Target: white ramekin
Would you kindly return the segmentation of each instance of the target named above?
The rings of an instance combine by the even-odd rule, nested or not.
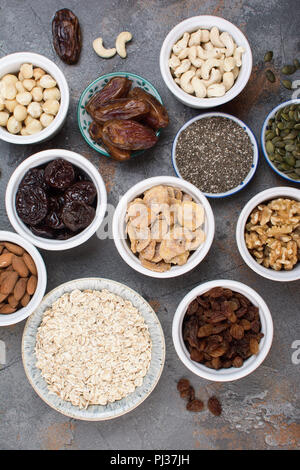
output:
[[[45,293],[47,282],[47,275],[44,261],[38,250],[28,241],[17,234],[7,231],[0,231],[0,242],[7,241],[16,244],[24,248],[34,260],[37,270],[37,275],[38,281],[35,293],[32,297],[28,305],[11,314],[0,314],[0,327],[15,324],[27,318],[39,305],[42,300]]]
[[[232,100],[243,90],[247,83],[251,74],[252,68],[252,54],[250,46],[245,36],[240,29],[230,22],[222,18],[214,16],[203,15],[189,18],[176,25],[168,34],[163,43],[160,54],[160,67],[161,73],[166,85],[176,98],[185,105],[195,108],[209,108],[221,105]],[[168,63],[173,45],[180,39],[185,32],[193,32],[200,28],[210,29],[214,26],[218,27],[221,32],[225,31],[231,34],[238,46],[242,46],[245,50],[242,57],[242,64],[239,75],[232,88],[226,92],[224,96],[217,98],[198,98],[183,91],[175,82],[171,74]]]
[[[258,263],[256,261],[251,255],[246,245],[245,238],[245,226],[251,213],[258,205],[281,197],[288,198],[300,201],[300,190],[292,187],[275,187],[262,191],[252,198],[245,206],[240,214],[237,224],[236,231],[236,240],[240,254],[247,265],[256,273],[266,278],[276,281],[287,282],[300,280],[300,263],[299,261],[295,268],[290,271],[276,271],[270,268],[266,268]]]
[[[264,156],[267,162],[272,169],[279,175],[283,178],[295,184],[300,184],[300,179],[296,180],[291,178],[286,174],[278,169],[270,159],[266,150],[265,141],[265,133],[270,119],[274,118],[275,115],[279,110],[280,109],[293,104],[300,104],[300,99],[294,99],[281,103],[270,111],[270,112],[267,116],[264,122],[261,133],[261,145]]]
[[[172,336],[175,349],[180,359],[188,369],[200,377],[209,380],[219,382],[225,382],[237,380],[250,374],[264,361],[270,349],[273,338],[273,323],[270,311],[265,302],[259,294],[251,288],[244,284],[236,281],[228,280],[215,280],[200,285],[196,287],[186,295],[180,303],[175,313],[172,328]],[[207,367],[190,359],[189,353],[184,343],[182,331],[183,320],[187,309],[189,305],[197,296],[201,295],[211,289],[218,286],[231,289],[242,294],[250,300],[253,304],[259,308],[259,312],[261,323],[261,331],[264,335],[259,344],[259,353],[248,358],[240,368],[234,368],[214,370]]]
[[[8,55],[0,59],[0,78],[6,74],[19,72],[20,66],[24,63],[31,63],[35,66],[43,69],[51,75],[56,81],[61,93],[60,107],[58,113],[55,118],[49,126],[38,133],[28,136],[15,135],[10,133],[1,126],[0,127],[0,139],[13,144],[33,144],[42,142],[51,138],[62,128],[66,118],[69,106],[69,88],[64,75],[55,63],[44,56],[35,53],[27,52],[20,52]]]
[[[7,186],[5,199],[7,215],[12,225],[16,231],[34,245],[46,250],[55,251],[70,249],[82,244],[86,241],[97,231],[101,224],[105,214],[107,205],[107,194],[105,185],[99,172],[92,163],[78,153],[62,149],[50,149],[34,154],[25,160],[16,168],[9,181]],[[62,158],[68,161],[82,170],[88,175],[96,187],[98,200],[96,210],[95,218],[89,226],[81,232],[70,239],[64,240],[60,240],[48,239],[36,236],[31,231],[22,221],[17,214],[15,203],[16,195],[20,182],[28,170],[40,166],[57,158]]]
[[[190,183],[177,177],[165,176],[157,176],[139,182],[126,192],[119,202],[113,217],[113,236],[116,247],[120,255],[126,263],[138,272],[151,277],[160,278],[170,278],[182,275],[188,272],[197,266],[204,258],[208,252],[212,243],[214,237],[215,227],[214,216],[210,205],[203,193]],[[127,241],[125,217],[128,204],[148,189],[157,185],[167,185],[175,187],[183,191],[192,196],[194,201],[202,204],[205,211],[205,216],[204,231],[206,235],[205,242],[189,257],[187,263],[181,266],[172,266],[170,270],[162,273],[152,271],[143,267],[139,259],[131,250]]]
[[[172,151],[172,161],[173,167],[175,172],[178,177],[182,178],[176,162],[176,148],[179,137],[182,131],[183,131],[193,123],[201,119],[216,117],[223,117],[231,120],[235,122],[243,128],[248,135],[252,145],[253,149],[253,160],[249,172],[242,182],[238,186],[227,191],[222,193],[203,193],[207,197],[216,199],[221,198],[228,197],[238,192],[247,186],[253,177],[256,171],[258,163],[259,155],[258,147],[256,139],[252,131],[244,122],[232,115],[220,112],[209,112],[194,117],[184,124],[177,133],[173,142]]]

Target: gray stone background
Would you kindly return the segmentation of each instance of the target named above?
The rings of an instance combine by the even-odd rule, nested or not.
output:
[[[300,448],[299,376],[300,366],[292,363],[292,342],[300,338],[299,315],[300,295],[298,282],[282,284],[259,277],[244,264],[237,250],[235,239],[235,227],[240,210],[253,195],[266,188],[288,184],[271,170],[262,155],[255,177],[245,190],[230,198],[211,202],[216,222],[215,240],[207,257],[194,271],[179,278],[161,281],[138,274],[125,264],[119,256],[112,240],[99,241],[95,236],[79,248],[58,254],[42,251],[48,272],[48,291],[66,281],[80,277],[96,276],[111,278],[129,285],[146,298],[156,310],[165,333],[167,348],[166,364],[160,381],[151,396],[136,410],[111,422],[89,423],[69,419],[51,409],[37,396],[25,377],[21,359],[21,340],[24,323],[0,329],[0,339],[5,341],[7,349],[7,363],[0,371],[0,449],[278,449]],[[292,94],[280,85],[280,66],[299,55],[299,27],[300,13],[298,0],[250,0],[172,0],[94,0],[76,1],[0,0],[0,56],[26,50],[43,54],[57,63],[64,72],[70,87],[71,101],[67,122],[59,135],[47,143],[33,146],[15,146],[0,141],[0,229],[11,229],[5,212],[4,198],[7,181],[14,170],[25,158],[38,151],[51,148],[66,148],[80,153],[93,162],[104,177],[108,191],[108,201],[113,204],[135,183],[149,176],[174,174],[171,164],[171,145],[177,130],[199,111],[188,108],[178,102],[163,84],[159,68],[159,51],[166,35],[181,19],[200,14],[212,14],[226,18],[236,24],[248,36],[254,57],[253,73],[247,86],[240,96],[221,109],[240,117],[251,127],[258,139],[265,115],[276,105],[290,98]],[[237,382],[224,384],[206,382],[190,373],[178,359],[172,344],[171,329],[173,315],[179,302],[188,291],[202,282],[223,278],[239,280],[251,286],[261,294],[271,309],[275,328],[274,342],[268,358],[252,375]],[[76,115],[77,102],[83,89],[99,75],[113,71],[130,71],[148,78],[160,92],[170,115],[170,126],[162,134],[157,147],[123,165],[99,155],[87,146],[79,132]],[[58,59],[52,46],[51,21],[56,9],[70,7],[79,18],[83,34],[83,46],[79,63],[69,67]],[[216,419],[207,410],[198,414],[188,412],[176,389],[176,383],[183,375],[190,379],[200,397],[205,400],[213,393],[222,401],[223,415]],[[122,30],[131,30],[134,38],[128,49],[128,58],[124,60],[117,56],[109,60],[100,59],[92,50],[92,40],[101,35],[109,48],[113,44],[115,36]],[[274,63],[271,67],[278,78],[273,85],[265,80],[264,52],[270,49],[274,50]]]

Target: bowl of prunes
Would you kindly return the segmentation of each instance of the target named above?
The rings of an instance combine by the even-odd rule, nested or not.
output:
[[[77,153],[61,149],[54,149],[40,152],[33,155],[20,164],[11,177],[7,186],[6,195],[6,209],[8,217],[13,227],[19,234],[39,248],[55,251],[69,249],[82,244],[86,241],[97,231],[105,215],[107,204],[107,195],[105,185],[99,172],[92,163],[84,157]]]
[[[151,148],[157,143],[161,129],[168,126],[169,120],[167,111],[157,90],[148,80],[135,74],[127,72],[114,72],[100,76],[83,91],[78,104],[78,123],[81,134],[88,144],[95,150],[101,154],[121,162],[128,160],[132,157],[137,156],[146,150]]]

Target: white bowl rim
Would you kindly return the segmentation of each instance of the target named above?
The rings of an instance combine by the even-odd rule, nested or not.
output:
[[[249,252],[246,246],[244,234],[245,225],[250,214],[255,207],[264,201],[272,200],[284,196],[284,197],[293,198],[300,201],[300,190],[296,188],[281,186],[283,187],[275,187],[264,190],[252,197],[244,207],[241,212],[237,222],[236,231],[236,240],[239,252],[246,264],[256,273],[266,278],[274,281],[285,282],[296,281],[300,279],[300,264],[299,262],[297,268],[290,271],[276,271],[270,268],[266,268],[258,264]]]
[[[187,368],[197,375],[205,379],[218,382],[226,382],[238,380],[248,375],[258,368],[267,356],[272,344],[273,336],[273,320],[269,308],[261,296],[253,289],[245,284],[237,281],[223,279],[206,282],[197,286],[188,293],[182,300],[178,306],[173,319],[172,332],[173,343],[178,356]],[[243,294],[251,301],[258,306],[264,335],[260,343],[260,350],[258,356],[252,356],[246,360],[241,368],[220,369],[215,371],[191,360],[188,356],[188,352],[184,345],[182,334],[182,327],[183,319],[189,304],[193,300],[198,296],[211,289],[218,286],[224,287]]]
[[[221,105],[230,101],[238,95],[244,88],[248,82],[251,74],[253,61],[251,48],[245,35],[236,25],[221,17],[210,15],[198,15],[186,19],[179,23],[173,28],[169,32],[162,45],[160,55],[160,71],[165,83],[174,96],[187,105],[196,108],[209,108]],[[169,46],[169,42],[174,34],[177,36],[175,41],[183,35],[182,31],[194,31],[209,24],[216,25],[228,32],[232,35],[241,37],[243,41],[243,46],[245,46],[245,54],[249,58],[243,63],[245,74],[243,82],[235,83],[231,89],[225,93],[225,95],[219,98],[200,98],[190,95],[179,88],[171,76],[169,67],[166,68],[166,56],[168,59],[174,42]]]
[[[113,236],[116,247],[120,255],[127,264],[139,273],[152,277],[159,278],[170,278],[179,276],[188,272],[197,266],[206,256],[211,246],[214,237],[215,227],[214,215],[210,205],[207,199],[201,191],[189,182],[173,176],[156,176],[141,181],[132,187],[123,195],[118,204],[114,214],[112,227],[113,229]],[[184,265],[172,267],[170,270],[162,273],[152,271],[143,267],[137,257],[129,255],[126,249],[123,248],[122,240],[127,240],[123,230],[120,238],[120,226],[123,224],[122,215],[126,210],[128,203],[134,199],[139,194],[150,188],[160,184],[173,186],[192,194],[197,194],[197,198],[204,207],[207,224],[206,238],[204,243],[197,249]]]
[[[163,105],[163,102],[160,94],[151,82],[143,77],[134,73],[130,72],[126,72],[113,72],[104,74],[100,76],[90,83],[83,91],[80,96],[77,107],[77,121],[80,132],[82,136],[88,145],[100,154],[105,156],[109,158],[112,158],[108,152],[103,148],[97,147],[93,144],[93,140],[91,138],[89,139],[82,128],[80,121],[80,112],[83,100],[89,89],[95,85],[100,81],[106,78],[111,78],[119,76],[125,76],[129,78],[133,78],[145,82],[152,92],[151,94]],[[145,150],[133,151],[132,157],[138,156],[145,152]],[[156,132],[157,137],[159,137],[161,133],[161,129],[158,129]]]
[[[250,128],[243,121],[236,117],[232,115],[226,113],[220,112],[208,112],[196,116],[185,123],[178,131],[174,139],[172,147],[172,162],[174,170],[176,174],[179,178],[184,179],[180,174],[176,161],[176,147],[179,136],[181,132],[191,125],[192,123],[204,118],[216,117],[220,116],[221,117],[227,118],[235,122],[241,126],[248,135],[250,139],[251,143],[253,147],[253,161],[249,172],[242,183],[238,186],[227,191],[222,193],[211,193],[203,192],[204,195],[209,198],[216,199],[228,197],[233,195],[244,189],[253,178],[257,168],[259,159],[259,152],[258,147],[257,140],[254,134]]]
[[[265,143],[265,134],[269,119],[273,118],[279,109],[288,105],[295,104],[300,104],[300,99],[292,99],[281,103],[271,110],[268,114],[264,121],[261,132],[261,145],[264,157],[271,168],[280,176],[288,181],[289,181],[296,184],[300,184],[300,179],[298,180],[293,179],[289,177],[284,173],[277,169],[275,165],[273,163],[269,158],[266,150]]]
[[[71,249],[84,243],[98,230],[104,218],[107,206],[107,191],[102,176],[95,166],[87,159],[83,156],[75,152],[63,149],[49,149],[33,154],[22,162],[15,170],[11,176],[6,189],[5,201],[7,214],[10,221],[15,230],[21,235],[36,246],[46,250],[55,251]],[[98,195],[98,199],[95,217],[89,226],[77,235],[66,240],[62,240],[48,239],[36,236],[31,232],[19,218],[16,213],[14,204],[15,186],[16,181],[20,184],[21,179],[30,168],[34,168],[55,158],[59,158],[70,159],[73,164],[86,172],[92,179],[97,189]],[[45,161],[39,161],[45,158]]]
[[[33,381],[29,373],[25,360],[24,348],[25,346],[26,333],[30,322],[26,322],[22,336],[21,346],[22,360],[25,373],[30,384],[37,394],[49,407],[66,416],[83,421],[106,421],[120,417],[132,411],[142,404],[152,393],[157,385],[161,377],[164,368],[166,356],[166,345],[164,332],[159,319],[154,310],[149,303],[143,296],[133,289],[125,284],[118,281],[105,278],[93,277],[81,278],[65,282],[54,288],[43,297],[42,302],[49,297],[57,290],[64,286],[71,285],[79,281],[102,281],[123,287],[143,300],[147,305],[151,313],[160,332],[160,337],[162,345],[162,358],[160,368],[155,381],[153,383],[151,388],[145,396],[134,406],[111,417],[101,418],[85,418],[65,412],[57,408],[42,395]]]
[[[0,327],[16,324],[27,318],[39,305],[45,293],[47,282],[47,274],[45,264],[41,255],[34,245],[16,233],[8,231],[0,231],[0,242],[5,241],[17,244],[22,247],[28,252],[35,262],[38,274],[37,276],[38,280],[36,291],[27,306],[20,309],[14,313],[10,314],[0,314]]]
[[[25,145],[26,144],[33,144],[47,139],[61,127],[68,111],[70,98],[69,93],[69,89],[67,81],[63,73],[56,64],[45,56],[27,51],[29,52],[18,52],[4,56],[0,60],[0,74],[1,72],[1,67],[5,65],[7,62],[25,59],[23,60],[29,62],[34,65],[42,67],[42,65],[48,67],[48,74],[54,75],[61,93],[60,110],[50,125],[39,132],[30,136],[24,136],[12,134],[4,130],[0,125],[0,139],[1,139],[9,143]]]

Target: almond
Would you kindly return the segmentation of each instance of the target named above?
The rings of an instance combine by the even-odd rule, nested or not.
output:
[[[7,298],[8,294],[4,294],[0,293],[0,303],[1,303]]]
[[[37,283],[37,277],[33,275],[29,278],[27,285],[27,292],[29,295],[33,295],[36,289]]]
[[[16,308],[18,305],[19,301],[15,299],[14,295],[12,294],[10,294],[8,298],[8,302],[9,304],[12,308]]]
[[[14,255],[12,259],[12,266],[14,270],[18,273],[20,277],[27,277],[29,273],[29,271],[22,257],[21,257]]]
[[[26,307],[30,300],[30,295],[26,292],[22,299],[21,300],[21,305],[24,307]]]
[[[10,265],[12,263],[13,253],[2,253],[0,256],[0,268],[6,267]]]
[[[8,273],[4,280],[1,284],[0,290],[1,294],[9,294],[12,292],[19,277],[17,272],[13,271],[12,271]]]
[[[29,270],[33,275],[37,275],[37,271],[36,266],[31,256],[26,252],[23,255],[23,259],[26,265]]]
[[[4,245],[9,251],[10,252],[17,255],[22,256],[24,252],[24,249],[18,245],[8,242],[4,242]]]
[[[19,301],[24,295],[26,291],[26,288],[28,279],[26,278],[20,278],[17,282],[14,288],[14,292],[13,292],[15,299]]]
[[[1,306],[0,313],[1,314],[10,314],[15,312],[16,310],[17,309],[12,307],[8,304],[7,304],[2,307]]]

